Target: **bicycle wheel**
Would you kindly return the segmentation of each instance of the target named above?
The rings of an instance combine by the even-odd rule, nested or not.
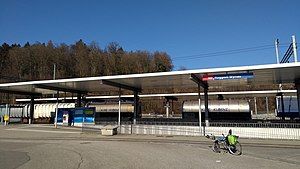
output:
[[[234,145],[229,145],[228,148],[229,152],[234,155],[241,155],[242,153],[242,147],[240,143],[238,142]]]
[[[214,152],[219,153],[220,153],[220,146],[218,142],[219,141],[215,141],[212,148]]]

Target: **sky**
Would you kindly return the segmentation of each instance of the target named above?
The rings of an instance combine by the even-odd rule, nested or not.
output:
[[[160,51],[168,53],[174,63],[174,71],[182,68],[195,69],[276,63],[274,42],[278,37],[280,44],[280,58],[285,53],[286,47],[291,41],[291,36],[295,35],[298,43],[300,39],[300,0],[294,0],[186,0],[80,0],[0,0],[0,43],[17,43],[22,45],[28,42],[32,43],[39,42],[44,43],[50,40],[58,45],[62,43],[72,44],[81,39],[88,44],[95,41],[102,49],[111,42],[117,42],[127,51],[146,50],[151,52]]]

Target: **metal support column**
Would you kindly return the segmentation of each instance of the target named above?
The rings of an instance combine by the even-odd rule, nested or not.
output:
[[[208,87],[206,87],[204,88],[204,92],[205,106],[205,122],[207,128],[209,125],[209,118],[208,113],[209,115],[208,102]]]
[[[166,109],[166,117],[169,118],[169,109],[170,107],[169,100],[166,101],[166,107],[165,105]]]
[[[81,93],[77,93],[77,98],[76,102],[77,100],[76,107],[81,107],[81,103],[82,97]]]
[[[29,124],[32,124],[34,119],[34,97],[35,96],[31,95],[30,107],[30,111]]]
[[[294,62],[297,62],[297,48],[295,35],[292,36],[293,52],[294,58]]]
[[[171,113],[173,118],[174,116],[174,110],[173,112],[174,108],[174,104],[172,99],[171,108]]]
[[[276,39],[275,42],[275,51],[277,62],[277,64],[280,64],[279,55],[279,39]],[[282,89],[282,84],[280,84],[278,85],[280,92]]]
[[[134,126],[136,123],[137,115],[139,112],[139,100],[138,91],[134,91],[134,117],[133,122]]]
[[[121,88],[119,88],[119,102],[118,100],[119,104],[118,110],[119,108],[118,113],[118,129],[120,134],[121,132]]]
[[[24,112],[24,108],[23,106],[22,110],[21,123],[25,122],[24,121],[24,116],[25,118]]]
[[[256,97],[254,97],[254,102],[255,114],[257,117],[257,102]]]
[[[202,123],[201,116],[201,103],[200,88],[200,84],[198,84],[198,103],[199,109],[198,113],[199,117],[199,128],[200,136],[202,133],[202,128],[201,121]]]
[[[55,128],[57,128],[58,115],[58,111],[59,97],[59,91],[57,91],[57,96],[56,94],[57,100],[56,104],[55,117]]]
[[[296,84],[297,94],[297,98],[298,106],[299,118],[300,116],[300,82],[297,82]]]
[[[280,63],[279,56],[279,39],[276,39],[275,42],[275,51],[277,63],[278,65]]]
[[[281,105],[282,113],[284,116],[285,112],[284,105],[283,94],[281,94]],[[282,118],[285,119],[285,117]]]
[[[10,122],[11,112],[11,106],[9,104],[8,109],[8,118],[9,116],[8,124]]]
[[[266,111],[268,115],[269,113],[269,108],[268,101],[268,97],[266,97]]]
[[[6,110],[5,115],[10,117],[9,112],[9,104],[6,104]],[[8,125],[8,121],[3,120],[5,121],[4,122],[5,126]]]
[[[4,115],[1,115],[0,118],[0,124],[3,124],[4,121],[3,117],[4,119]]]

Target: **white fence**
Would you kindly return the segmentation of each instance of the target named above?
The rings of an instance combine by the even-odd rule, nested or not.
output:
[[[300,140],[300,128],[263,128],[241,127],[205,127],[200,130],[198,126],[178,126],[156,125],[121,125],[121,134],[132,134],[165,135],[171,135],[194,136],[201,136],[209,134],[212,134],[217,136],[223,133],[226,135],[231,128],[234,135],[237,135],[243,138],[257,138],[280,139],[295,139]]]
[[[228,134],[229,129],[232,129],[234,135],[237,135],[241,137],[248,138],[259,138],[278,139],[296,139],[300,140],[300,129],[298,128],[260,128],[242,127],[206,127],[206,133],[210,133],[216,135],[220,135],[220,133]]]

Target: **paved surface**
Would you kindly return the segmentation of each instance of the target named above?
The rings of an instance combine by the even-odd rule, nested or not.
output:
[[[131,135],[101,136],[97,133],[81,133],[80,129],[72,128],[63,128],[55,129],[51,126],[33,125],[16,125],[7,127],[0,126],[0,168],[8,169],[13,168],[31,169],[36,168],[76,168],[97,168],[112,169],[126,168],[135,169],[148,168],[152,169],[165,168],[185,169],[200,168],[247,168],[270,168],[274,169],[295,168],[300,168],[300,141],[243,139],[240,140],[243,146],[243,155],[239,156],[234,156],[224,152],[218,154],[211,151],[212,140],[207,139],[203,137],[176,137],[141,135]]]

